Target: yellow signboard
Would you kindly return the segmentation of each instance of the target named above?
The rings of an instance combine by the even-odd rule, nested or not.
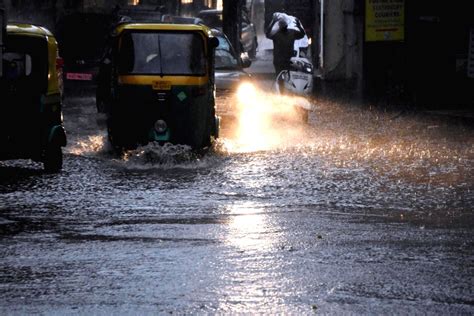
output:
[[[403,0],[366,0],[365,35],[365,41],[403,41],[404,38],[405,15],[404,17],[405,1]]]

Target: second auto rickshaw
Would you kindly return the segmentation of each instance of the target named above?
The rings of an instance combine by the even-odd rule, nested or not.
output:
[[[0,81],[1,112],[0,117],[0,160],[15,159],[30,159],[43,162],[45,170],[51,172],[58,172],[62,167],[62,151],[61,147],[66,145],[66,137],[62,122],[61,95],[61,60],[58,56],[57,43],[52,33],[43,27],[26,24],[8,24],[3,57],[3,71]]]
[[[214,85],[214,50],[218,43],[217,39],[213,37],[207,27],[199,25],[185,25],[142,23],[124,23],[116,28],[110,47],[101,67],[99,84],[97,94],[104,103],[104,109],[107,115],[108,138],[115,149],[121,150],[134,148],[152,141],[189,145],[194,149],[201,149],[210,145],[212,136],[217,137],[219,125],[218,119],[215,114]]]

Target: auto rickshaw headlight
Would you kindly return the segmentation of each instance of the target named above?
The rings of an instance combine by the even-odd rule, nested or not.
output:
[[[156,132],[160,134],[166,132],[167,128],[167,125],[165,121],[160,119],[154,123],[154,128]]]

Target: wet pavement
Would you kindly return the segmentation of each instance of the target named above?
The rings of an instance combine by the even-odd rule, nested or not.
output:
[[[69,140],[62,174],[43,174],[41,165],[25,160],[0,162],[0,314],[129,314],[238,312],[300,314],[325,313],[386,314],[473,314],[474,218],[474,130],[469,126],[450,123],[436,117],[420,117],[390,113],[317,99],[308,126],[279,122],[260,131],[256,125],[239,134],[223,129],[223,137],[205,155],[197,155],[184,146],[149,145],[120,157],[113,154],[107,144],[103,118],[96,114],[93,97],[67,98],[64,113]]]

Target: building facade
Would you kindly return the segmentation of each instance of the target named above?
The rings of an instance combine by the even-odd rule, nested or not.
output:
[[[474,15],[471,10],[472,0],[456,0],[448,3],[428,0],[265,0],[265,20],[267,24],[273,12],[282,11],[297,16],[310,31],[312,39],[313,62],[317,67],[317,74],[320,88],[335,87],[337,94],[346,94],[351,97],[378,102],[401,102],[415,106],[461,104],[474,106]]]
[[[434,106],[445,106],[463,104],[474,108],[474,43],[474,15],[470,9],[472,3],[467,0],[458,0],[448,4],[438,1],[420,0],[318,0],[315,6],[315,50],[318,54],[319,75],[324,82],[344,82],[345,89],[357,96],[377,102],[403,102],[417,107]]]

